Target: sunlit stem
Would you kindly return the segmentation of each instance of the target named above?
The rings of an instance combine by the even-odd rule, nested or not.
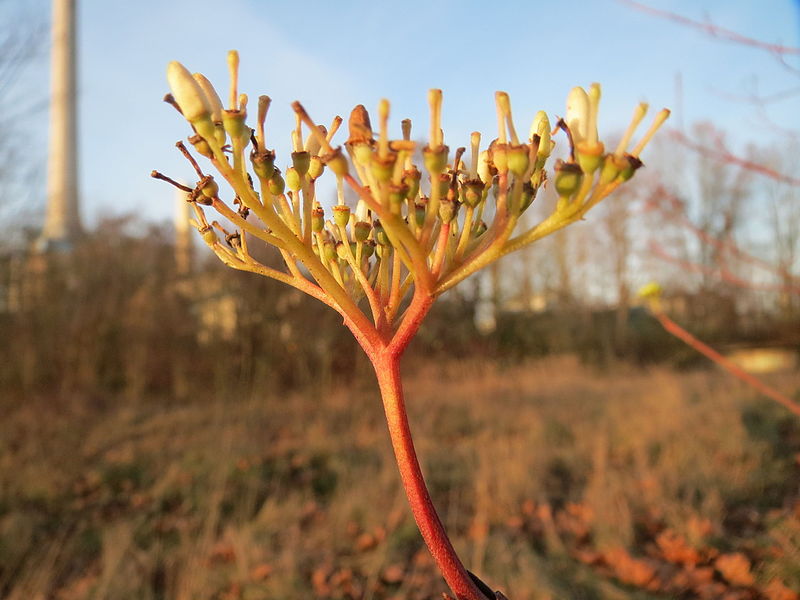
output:
[[[390,111],[390,105],[389,101],[385,99],[381,99],[378,106],[379,128],[378,154],[380,158],[386,158],[389,153],[388,126],[388,122]]]
[[[263,151],[266,150],[265,131],[265,120],[272,100],[267,95],[260,95],[258,101],[257,126],[256,138],[259,145],[259,149]]]
[[[471,133],[470,139],[471,151],[471,163],[469,173],[470,179],[476,179],[478,176],[479,151],[481,136],[479,132],[476,131]]]
[[[237,105],[238,97],[238,81],[239,59],[239,53],[235,50],[230,50],[227,55],[227,61],[230,79],[230,91],[229,100],[230,106],[229,110],[234,111],[238,109]]]
[[[670,115],[670,111],[667,109],[662,109],[656,116],[653,123],[644,136],[630,153],[633,157],[638,157],[641,152],[659,128],[660,128]]]
[[[431,89],[428,93],[428,101],[430,109],[430,130],[429,143],[431,148],[437,149],[443,145],[441,125],[442,93],[442,89]]]
[[[598,120],[599,104],[601,96],[601,89],[599,83],[592,83],[589,89],[588,95],[589,101],[589,108],[586,143],[595,146],[598,142],[597,124]]]
[[[519,139],[514,126],[513,121],[510,99],[506,92],[497,92],[498,104],[502,111],[505,120],[505,124],[508,129],[511,139],[511,143],[515,145],[519,145]]]
[[[635,108],[632,119],[617,147],[614,154],[618,157],[622,157],[624,154],[636,130],[648,111],[648,103],[641,103]]]

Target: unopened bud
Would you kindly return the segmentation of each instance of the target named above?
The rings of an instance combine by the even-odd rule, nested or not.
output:
[[[625,155],[624,160],[625,158],[626,165],[621,169],[620,176],[623,181],[627,181],[631,179],[637,170],[643,166],[643,163],[638,157],[630,155]]]
[[[426,216],[426,210],[427,198],[422,198],[421,200],[415,203],[414,218],[416,223],[418,227],[422,227],[424,224]]]
[[[260,179],[268,180],[273,176],[275,155],[274,151],[263,151],[259,153],[251,153],[251,161],[253,166],[253,170]]]
[[[294,192],[298,192],[302,187],[302,177],[294,167],[291,167],[286,170],[285,182],[290,191]]]
[[[299,174],[301,176],[305,176],[309,169],[311,157],[309,153],[305,151],[301,151],[299,152],[292,152],[291,154],[293,166]]]
[[[368,259],[374,254],[376,245],[374,241],[366,241],[362,247],[362,257]]]
[[[507,161],[508,170],[512,172],[515,176],[520,177],[526,173],[529,165],[529,148],[525,145],[509,145],[507,151]]]
[[[223,107],[220,99],[215,89],[209,80],[203,75],[199,73],[194,73],[193,78],[195,79],[205,95],[211,108],[211,118],[214,123],[222,122],[222,113]]]
[[[527,210],[533,202],[536,196],[537,189],[527,181],[524,185],[523,183],[522,191],[520,199],[520,205],[519,210],[520,214]]]
[[[208,175],[198,182],[198,187],[202,195],[208,198],[216,198],[218,195],[219,187],[212,176]]]
[[[285,189],[285,182],[279,170],[275,168],[272,176],[269,180],[268,185],[269,192],[274,196],[277,196],[283,193]]]
[[[200,231],[203,241],[208,245],[212,247],[218,241],[218,237],[215,231],[210,227],[206,227]]]
[[[185,67],[177,61],[171,61],[167,68],[167,80],[173,96],[183,115],[189,122],[193,123],[203,120],[211,120],[212,107],[202,88]]]
[[[372,227],[368,222],[360,221],[354,224],[354,237],[357,242],[365,242],[368,238]]]
[[[328,166],[334,173],[338,177],[343,177],[349,174],[349,165],[341,150],[341,147],[337,147],[332,152],[321,157],[326,166]]]
[[[337,256],[337,251],[335,246],[330,240],[326,240],[323,244],[323,256],[326,261],[331,261],[336,260]]]
[[[374,140],[372,132],[369,114],[367,110],[363,105],[359,104],[351,111],[348,124],[349,128],[349,137],[347,141],[348,144],[365,143],[370,146]]]
[[[196,151],[201,155],[207,158],[213,158],[213,152],[211,148],[204,138],[196,134],[189,137],[188,140],[193,146]]]
[[[309,178],[313,181],[317,179],[321,176],[324,171],[324,164],[319,156],[312,156],[310,162],[308,170],[308,174]]]
[[[380,221],[376,220],[373,224],[374,233],[376,242],[381,246],[385,246],[390,244],[390,241]]]
[[[320,207],[316,207],[312,209],[311,218],[311,225],[313,233],[319,233],[323,231],[325,222],[325,217],[324,210]]]
[[[555,187],[560,197],[564,197],[568,198],[577,193],[581,186],[583,179],[583,173],[579,165],[575,163],[559,160],[554,167],[555,173]]]
[[[226,110],[222,113],[223,124],[224,130],[231,139],[233,143],[243,142],[250,137],[250,130],[245,123],[246,113],[244,110]]]
[[[378,181],[383,182],[389,181],[392,177],[397,156],[395,153],[390,153],[382,157],[377,154],[372,154],[371,159],[371,166],[373,174]]]
[[[436,148],[427,147],[423,148],[423,156],[425,167],[431,174],[437,174],[442,172],[446,168],[449,148],[443,145]]]
[[[485,187],[483,182],[479,179],[466,180],[462,186],[462,194],[464,203],[470,207],[475,207],[482,201]]]
[[[403,172],[402,180],[407,188],[406,198],[410,199],[414,199],[417,195],[419,191],[419,184],[421,177],[421,173],[416,167],[412,165],[412,168]]]
[[[345,227],[349,223],[350,215],[350,210],[349,206],[345,205],[337,205],[333,207],[333,215],[335,224],[340,227]]]
[[[449,198],[441,198],[439,206],[439,217],[444,224],[448,224],[456,217],[458,209],[458,202]]]
[[[508,170],[508,146],[505,144],[495,143],[491,148],[491,160],[498,172],[503,173]]]

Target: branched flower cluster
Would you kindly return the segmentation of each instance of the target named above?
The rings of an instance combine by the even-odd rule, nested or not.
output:
[[[235,191],[233,202],[224,202],[213,176],[204,173],[182,143],[177,144],[198,172],[197,186],[188,189],[202,237],[223,262],[236,269],[254,271],[293,285],[333,306],[364,336],[389,342],[403,323],[404,300],[411,293],[435,297],[495,260],[577,220],[626,180],[641,166],[640,152],[669,114],[663,109],[635,148],[627,149],[648,105],[640,104],[617,150],[608,154],[596,131],[601,86],[593,83],[588,92],[576,86],[569,94],[565,119],[558,119],[554,131],[545,112],[539,110],[525,139],[517,135],[508,94],[496,92],[497,137],[483,146],[481,133],[471,133],[469,146],[450,151],[441,128],[442,90],[429,91],[430,119],[428,141],[422,148],[411,137],[411,121],[403,119],[401,139],[389,137],[390,104],[386,99],[379,102],[377,132],[362,104],[352,110],[345,148],[331,144],[343,120],[337,115],[328,129],[315,123],[298,101],[293,104],[297,126],[292,132],[291,165],[282,173],[265,137],[265,120],[271,99],[259,96],[255,130],[247,126],[247,96],[238,93],[238,53],[229,52],[230,90],[227,110],[209,80],[173,61],[167,69],[172,94],[166,97],[195,129],[189,140],[197,153],[207,158]],[[514,235],[521,216],[551,178],[559,199],[554,212],[533,227]],[[258,264],[248,251],[248,236],[279,248],[286,263],[287,273]],[[328,214],[316,197],[317,182],[327,169],[334,173],[339,199]],[[569,160],[558,160],[548,175],[548,160],[555,144],[551,137],[560,129],[567,133]],[[211,207],[234,226],[233,231],[205,218],[204,206]],[[345,201],[344,185],[356,192],[359,201],[352,209]],[[367,323],[357,303],[366,297],[372,322]],[[311,276],[311,280],[298,268],[301,263]]]
[[[183,142],[177,144],[199,177],[194,187],[184,186],[157,172],[152,174],[186,191],[195,211],[197,228],[208,245],[227,266],[271,277],[298,288],[338,311],[374,366],[397,464],[411,509],[421,533],[443,575],[458,600],[502,599],[462,565],[433,506],[415,451],[406,412],[399,369],[400,358],[438,295],[505,255],[581,219],[586,212],[630,178],[642,164],[638,155],[670,113],[662,109],[644,136],[628,151],[631,140],[648,107],[641,103],[615,152],[607,153],[597,133],[600,85],[570,91],[565,118],[557,121],[554,129],[544,111],[536,113],[527,138],[521,140],[515,127],[510,100],[505,92],[496,92],[497,137],[486,145],[478,131],[471,134],[469,144],[450,153],[441,128],[442,91],[429,91],[430,123],[427,143],[421,146],[412,139],[410,120],[403,120],[401,138],[389,137],[390,103],[384,99],[378,105],[377,133],[364,106],[357,106],[349,116],[347,141],[334,147],[333,139],[344,119],[335,116],[329,128],[316,124],[299,102],[292,103],[297,122],[292,134],[291,165],[282,172],[265,138],[265,121],[270,98],[259,96],[255,130],[247,125],[247,97],[238,93],[238,53],[228,54],[230,85],[228,108],[224,109],[218,93],[203,75],[190,73],[180,62],[169,63],[167,75],[172,92],[167,98],[185,117],[195,131],[189,140],[196,153],[206,157],[233,190],[234,198],[226,203],[213,176],[204,172]],[[550,179],[559,197],[553,212],[535,225],[515,234],[520,218]],[[267,266],[253,258],[248,246],[257,239],[280,250],[286,271]],[[336,177],[338,203],[328,212],[317,199],[317,182],[327,169]],[[557,160],[549,172],[548,165],[558,130],[565,132],[569,147],[568,160]],[[205,216],[208,207],[229,221],[232,231]],[[345,185],[357,195],[355,206],[346,204]]]

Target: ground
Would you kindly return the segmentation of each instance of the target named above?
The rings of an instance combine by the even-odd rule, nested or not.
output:
[[[376,389],[366,377],[349,386],[282,395],[269,390],[247,396],[219,389],[188,400],[61,395],[5,401],[0,436],[0,596],[12,599],[293,599],[297,598],[434,599],[446,590],[418,536],[397,478]],[[702,598],[796,600],[800,582],[800,422],[718,371],[678,372],[664,368],[638,369],[621,365],[598,373],[565,356],[505,365],[489,361],[427,361],[410,358],[407,397],[419,454],[435,501],[466,565],[512,600]],[[800,388],[800,374],[773,375],[770,382],[791,394]]]

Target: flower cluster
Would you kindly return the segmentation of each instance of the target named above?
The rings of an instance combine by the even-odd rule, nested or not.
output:
[[[359,104],[349,116],[347,141],[334,147],[333,139],[343,121],[338,115],[328,128],[315,123],[298,101],[293,104],[296,117],[290,164],[282,172],[265,138],[264,125],[271,99],[259,96],[255,129],[247,125],[247,96],[238,92],[238,53],[229,52],[230,85],[227,109],[211,84],[202,74],[192,74],[178,62],[169,63],[167,75],[172,94],[166,97],[183,115],[195,131],[189,140],[197,153],[207,158],[235,191],[232,203],[224,202],[213,176],[205,174],[183,144],[177,144],[194,166],[199,180],[189,191],[197,216],[195,223],[207,244],[227,265],[273,277],[310,293],[342,313],[349,326],[385,342],[402,326],[404,301],[410,294],[433,298],[495,260],[581,218],[593,206],[634,175],[641,164],[639,153],[670,113],[663,109],[637,145],[629,151],[630,141],[648,106],[640,103],[628,129],[615,151],[607,154],[597,132],[600,85],[573,89],[568,96],[566,115],[553,126],[544,111],[536,113],[527,137],[521,139],[515,127],[510,99],[504,91],[495,93],[498,133],[488,144],[478,131],[471,134],[469,144],[450,152],[441,127],[442,90],[429,91],[430,119],[428,141],[422,147],[411,138],[411,122],[403,119],[400,139],[389,136],[390,103],[382,99],[377,110],[377,131],[366,109]],[[555,210],[538,224],[514,235],[520,218],[550,178],[559,197]],[[279,249],[286,263],[286,273],[257,263],[248,252],[248,238],[256,238]],[[338,202],[328,212],[316,198],[316,183],[327,169],[337,178]],[[569,159],[556,161],[551,173],[546,169],[560,128],[569,142]],[[232,233],[216,221],[207,222],[204,207],[209,205],[234,226]],[[345,185],[357,193],[358,202],[352,207],[345,202]],[[368,320],[357,304],[366,297],[371,314]]]
[[[487,144],[478,131],[471,134],[469,144],[450,151],[441,128],[442,91],[429,91],[430,123],[427,143],[421,145],[412,140],[410,120],[403,120],[401,138],[389,137],[390,103],[382,99],[377,108],[377,132],[365,107],[357,106],[349,115],[347,140],[341,146],[332,142],[344,119],[335,116],[329,128],[317,124],[297,101],[292,105],[296,116],[290,164],[277,164],[275,152],[267,147],[264,124],[271,99],[259,96],[255,129],[247,125],[247,96],[238,94],[238,53],[228,54],[230,81],[228,109],[204,75],[192,74],[178,62],[170,63],[167,74],[172,93],[165,98],[183,114],[195,132],[188,139],[196,152],[207,158],[234,191],[231,203],[221,199],[222,190],[212,175],[205,174],[185,144],[177,144],[198,174],[196,186],[186,187],[155,171],[152,176],[169,181],[187,192],[196,214],[194,223],[216,256],[232,267],[268,276],[298,288],[338,311],[374,365],[401,479],[420,532],[451,589],[460,600],[501,598],[461,564],[434,508],[415,452],[406,413],[399,370],[399,360],[437,296],[497,259],[581,219],[588,210],[629,179],[642,164],[638,155],[670,113],[663,109],[638,144],[628,151],[632,136],[645,115],[646,105],[639,105],[627,131],[614,153],[606,153],[596,129],[601,87],[595,85],[570,91],[565,119],[559,119],[553,128],[545,112],[536,113],[527,138],[521,140],[515,127],[510,100],[505,92],[496,92],[497,136]],[[520,219],[550,178],[559,198],[551,215],[515,234]],[[257,262],[247,247],[256,239],[275,247],[284,258],[285,272]],[[327,169],[335,175],[338,201],[328,212],[316,198],[317,182]],[[550,172],[547,166],[558,130],[564,130],[569,146],[569,159],[556,161]],[[234,231],[206,218],[208,206],[226,219]],[[357,195],[355,207],[346,203],[345,186]]]

